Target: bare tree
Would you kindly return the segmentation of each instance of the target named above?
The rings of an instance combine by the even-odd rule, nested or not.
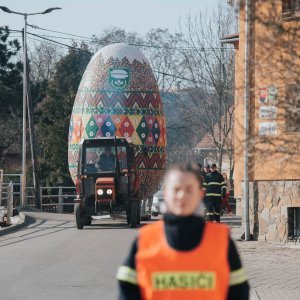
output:
[[[127,32],[124,30],[120,28],[116,27],[111,27],[104,29],[98,36],[94,35],[92,40],[90,44],[90,48],[92,52],[96,52],[101,48],[109,44],[116,43],[124,43],[138,45],[142,45],[143,43],[143,39],[138,33],[134,32]]]
[[[180,71],[178,75],[183,76],[189,80],[182,81],[182,87],[189,96],[191,101],[187,101],[181,97],[180,105],[180,109],[188,112],[188,118],[186,122],[195,128],[198,128],[200,132],[209,133],[218,152],[218,163],[221,168],[224,153],[232,151],[232,147],[227,146],[229,137],[233,128],[233,119],[234,109],[233,105],[234,65],[234,51],[222,45],[220,41],[225,35],[229,33],[234,26],[235,22],[235,18],[232,10],[225,9],[223,5],[219,4],[218,8],[211,15],[200,13],[193,17],[189,14],[185,23],[181,25],[181,31],[185,38],[185,42],[186,48],[181,51],[183,57],[180,66],[176,69]]]
[[[171,92],[178,89],[179,76],[176,76],[178,64],[181,58],[181,54],[177,49],[181,47],[183,42],[182,35],[178,33],[171,34],[168,29],[156,28],[149,31],[144,38],[145,44],[143,51],[147,57],[154,72],[157,81],[159,86],[162,93]]]
[[[55,66],[63,54],[61,50],[57,47],[53,45],[48,44],[42,43],[33,43],[33,47],[29,47],[29,55],[28,53],[30,64],[30,79],[33,84],[37,84],[38,82],[49,81],[53,77],[55,70]]]

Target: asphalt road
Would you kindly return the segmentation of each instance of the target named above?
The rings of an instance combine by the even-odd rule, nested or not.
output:
[[[117,299],[118,288],[115,276],[118,267],[128,253],[131,242],[137,234],[137,230],[129,229],[124,222],[108,219],[94,221],[93,225],[82,230],[77,230],[75,226],[74,217],[70,215],[31,213],[31,224],[16,232],[0,237],[0,300],[72,300]],[[300,299],[299,278],[299,268],[295,267],[299,260],[299,249],[292,249],[283,245],[255,242],[237,242],[244,264],[248,273],[252,290],[251,300],[262,299],[294,299]],[[234,217],[223,217],[223,221],[231,226],[232,237],[236,240],[241,236],[240,218]]]
[[[24,300],[47,299],[51,300],[104,299],[116,299],[118,289],[115,275],[118,267],[127,254],[132,241],[137,234],[137,230],[129,229],[125,223],[119,220],[104,219],[94,221],[92,225],[81,230],[76,230],[73,215],[62,215],[31,213],[36,219],[31,219],[31,224],[17,232],[0,237],[0,300],[11,300],[20,299]]]

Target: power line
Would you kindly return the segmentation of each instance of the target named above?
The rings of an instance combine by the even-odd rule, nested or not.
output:
[[[51,39],[49,39],[45,37],[41,36],[28,32],[27,33],[29,34],[42,39],[49,41],[53,43],[55,43],[59,45],[67,47],[72,49],[77,50],[91,54],[94,54],[90,52],[90,51],[79,48],[65,44]]]
[[[9,32],[18,32],[23,33],[23,30],[18,30],[8,29]]]
[[[180,79],[191,82],[196,83],[196,81],[191,79],[186,78],[181,76],[174,75],[167,73],[163,72],[153,69],[154,72],[161,74],[165,76],[171,77],[175,78]]]
[[[35,29],[44,30],[42,31],[47,31],[51,32],[58,33],[71,36],[77,37],[85,39],[93,39],[91,38],[82,36],[73,34],[67,33],[62,32],[48,29],[42,28],[36,25],[26,24],[29,26]]]
[[[85,52],[90,54],[93,55],[93,53],[89,51],[79,48],[58,42],[32,33],[27,33],[32,35],[51,42],[53,42],[52,43],[42,41],[41,40],[30,37],[29,38],[52,45],[55,45],[51,43],[59,44],[62,49],[62,45],[64,47],[71,48],[76,50]],[[182,80],[187,81],[194,83],[198,82],[197,81],[190,79],[186,78],[182,76],[173,75],[165,72],[163,72],[153,69],[153,71],[159,74],[161,74],[165,76],[171,77]]]
[[[161,49],[175,50],[182,51],[207,51],[226,50],[230,50],[230,51],[234,50],[234,49],[227,47],[200,47],[196,49],[195,48],[185,47],[168,47],[151,45],[143,44],[129,43],[129,45],[140,47],[150,48]],[[38,26],[28,24],[28,26],[32,27],[32,28],[41,30],[46,31],[58,33],[71,36],[77,37],[88,40],[92,41],[107,42],[106,40],[102,39],[97,39],[97,37],[92,38],[90,37],[86,37],[78,35],[63,32],[42,28]],[[111,41],[111,43],[117,43],[121,41],[119,41]],[[64,38],[62,37],[56,37],[57,38]],[[52,36],[52,37],[56,38],[54,37],[56,36]]]
[[[84,42],[87,42],[81,39],[74,38],[62,37],[57,36],[47,35],[44,34],[41,36],[45,37],[56,38],[68,40],[74,40],[75,41],[76,40]]]
[[[27,36],[28,39],[40,42],[41,43],[50,45],[58,48],[65,49],[69,49],[69,47],[61,46],[54,43],[49,42],[45,41],[35,38],[29,36],[28,38]]]
[[[168,47],[158,46],[142,44],[128,44],[133,46],[142,47],[151,48],[162,49],[173,50],[186,51],[190,50],[191,51],[207,51],[224,50],[232,50],[231,48],[223,47],[224,48],[219,47],[221,48],[203,48],[205,47],[199,48],[195,48],[177,47]]]
[[[89,51],[78,48],[64,44],[48,39],[38,35],[33,34],[28,32],[28,34],[30,34],[46,40],[60,45],[66,47],[70,48],[71,47],[73,49],[86,52],[92,55],[92,54],[94,54]],[[197,81],[193,80],[180,76],[174,75],[167,73],[156,70],[153,70],[153,71],[163,75],[166,76],[175,78],[180,79],[191,82],[195,83]],[[51,43],[45,42],[35,38],[29,37],[30,38],[34,40],[35,40],[49,44],[54,45]]]
[[[87,50],[86,50],[72,46],[47,38],[43,36],[38,35],[33,33],[27,32],[30,35],[40,38],[40,39],[29,37],[30,39],[34,40],[55,46],[57,46],[55,44],[59,45],[61,49],[62,48],[65,47],[65,48],[69,48],[80,51],[88,53],[92,55],[93,55],[93,53]],[[181,76],[174,75],[156,70],[153,70],[153,71],[163,75],[166,76],[175,78],[180,79],[191,82],[196,83],[196,81],[191,79],[186,78]],[[129,44],[132,45],[143,47],[162,48],[164,47],[159,47],[141,44]],[[43,41],[39,40],[42,39],[48,41],[48,42]],[[172,48],[174,49],[181,49],[179,48]],[[16,31],[18,30],[10,30],[12,31]],[[24,31],[17,31],[19,32],[23,32]],[[46,30],[48,29],[44,29],[42,30]],[[223,48],[219,48],[217,49],[221,49]],[[224,49],[228,49],[230,48],[226,48]],[[35,28],[32,26],[31,26],[31,27]],[[170,49],[172,49],[171,48],[167,48]],[[52,30],[47,30],[50,31]]]

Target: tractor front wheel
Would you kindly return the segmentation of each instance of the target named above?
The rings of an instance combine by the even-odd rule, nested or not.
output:
[[[83,229],[84,221],[83,214],[83,210],[79,203],[75,204],[74,208],[74,212],[76,220],[76,223],[77,229]]]

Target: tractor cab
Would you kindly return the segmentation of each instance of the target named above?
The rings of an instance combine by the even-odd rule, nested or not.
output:
[[[139,202],[138,196],[139,190],[138,179],[135,164],[134,146],[124,138],[119,138],[113,137],[111,138],[104,138],[84,140],[80,146],[79,153],[78,172],[76,182],[77,197],[75,200],[75,214],[80,214],[79,222],[77,222],[77,227],[82,227],[91,223],[92,215],[107,213],[111,214],[126,211],[128,223],[134,228],[138,222],[138,213],[134,212],[134,218],[131,219],[133,205],[138,210]]]

